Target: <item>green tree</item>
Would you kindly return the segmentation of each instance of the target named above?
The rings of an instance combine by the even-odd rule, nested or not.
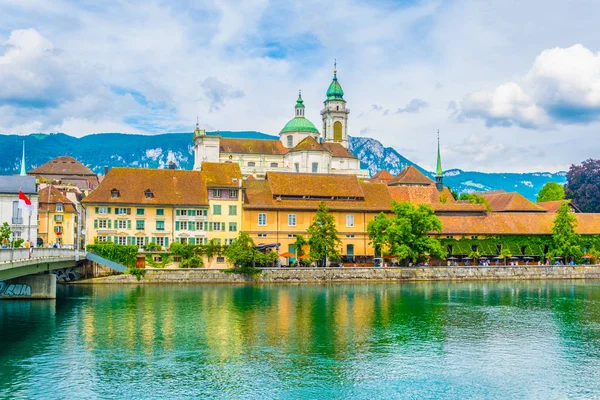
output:
[[[296,239],[294,243],[294,247],[296,250],[296,258],[298,258],[302,257],[305,253],[303,247],[308,244],[308,241],[301,235],[297,235]]]
[[[326,266],[328,259],[337,260],[341,258],[338,248],[341,244],[341,240],[339,239],[334,217],[328,211],[327,206],[324,201],[320,202],[315,216],[307,231],[308,235],[308,241],[310,248],[310,257],[314,260],[324,260]]]
[[[576,258],[581,257],[582,253],[580,234],[574,232],[578,222],[574,214],[570,209],[569,204],[565,202],[559,208],[554,219],[552,229],[554,248],[552,253],[556,256],[571,258]]]
[[[0,228],[0,242],[4,244],[9,242],[11,234],[12,233],[9,224],[5,221]]]
[[[390,225],[391,220],[387,218],[385,214],[382,212],[373,219],[367,226],[367,232],[374,248],[375,256],[381,256],[383,247],[387,241],[387,230]]]
[[[439,238],[430,236],[432,232],[442,232],[442,225],[431,206],[421,204],[417,206],[407,202],[400,203],[393,201],[392,206],[393,217],[388,218],[382,213],[367,225],[367,230],[370,239],[377,252],[385,248],[387,254],[396,256],[409,262],[424,262],[430,255],[442,258],[446,257],[446,252],[442,247]]]
[[[559,184],[555,182],[547,182],[543,187],[538,194],[536,201],[539,202],[562,200],[565,198],[565,191],[564,186]]]
[[[477,195],[473,193],[462,193],[458,199],[462,201],[466,201],[471,204],[484,204],[487,210],[491,212],[491,207],[488,201],[482,196]]]
[[[225,251],[225,255],[229,263],[237,267],[249,267],[262,256],[256,254],[260,252],[255,249],[255,244],[250,236],[244,232],[240,232],[237,238],[229,245]]]

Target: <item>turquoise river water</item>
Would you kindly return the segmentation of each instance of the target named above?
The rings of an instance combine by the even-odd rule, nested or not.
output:
[[[343,399],[439,399],[495,398],[510,399],[600,398],[600,281],[538,281],[493,283],[340,284],[332,285],[239,285],[72,286],[60,287],[56,301],[0,301],[0,398],[87,399],[102,398]]]

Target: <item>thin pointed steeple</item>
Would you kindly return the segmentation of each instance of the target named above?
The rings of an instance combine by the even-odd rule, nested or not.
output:
[[[435,174],[436,180],[436,188],[440,193],[443,189],[443,172],[441,160],[440,147],[440,141],[439,130],[438,128],[437,145],[437,157],[436,176]]]
[[[26,174],[25,155],[25,142],[23,141],[22,157],[20,173],[20,176],[24,176],[28,175]]]

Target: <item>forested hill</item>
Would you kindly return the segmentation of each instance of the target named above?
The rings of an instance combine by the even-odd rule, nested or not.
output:
[[[0,135],[0,147],[2,156],[0,160],[0,174],[12,174],[19,173],[23,140],[26,147],[26,161],[28,171],[58,156],[67,154],[74,157],[97,173],[101,174],[105,165],[110,167],[117,166],[156,168],[163,168],[172,160],[178,168],[191,169],[193,165],[192,133],[173,133],[157,135],[139,135],[115,133],[92,134],[79,138],[59,133],[57,134],[33,134],[25,136],[11,135]],[[539,172],[518,174],[469,172],[454,169],[445,171],[444,183],[458,192],[466,192],[497,189],[520,192],[532,200],[546,182],[551,181],[564,183],[566,179],[566,172],[555,173]],[[391,147],[385,147],[377,140],[365,137],[351,137],[350,150],[372,174],[381,169],[387,169],[394,175],[409,165],[413,165],[433,177],[433,175],[403,156]],[[220,130],[221,137],[242,138],[277,139],[277,137],[254,131],[233,132]]]

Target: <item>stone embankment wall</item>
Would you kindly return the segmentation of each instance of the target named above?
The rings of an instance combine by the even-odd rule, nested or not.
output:
[[[256,277],[250,277],[238,274],[226,273],[221,270],[209,269],[148,269],[145,276],[138,282],[134,276],[125,274],[85,280],[77,283],[235,283],[246,282],[279,283],[307,283],[377,281],[455,281],[516,280],[563,279],[600,279],[600,266],[507,266],[505,267],[427,267],[419,268],[415,267],[407,268],[293,268],[267,269],[260,275]]]

